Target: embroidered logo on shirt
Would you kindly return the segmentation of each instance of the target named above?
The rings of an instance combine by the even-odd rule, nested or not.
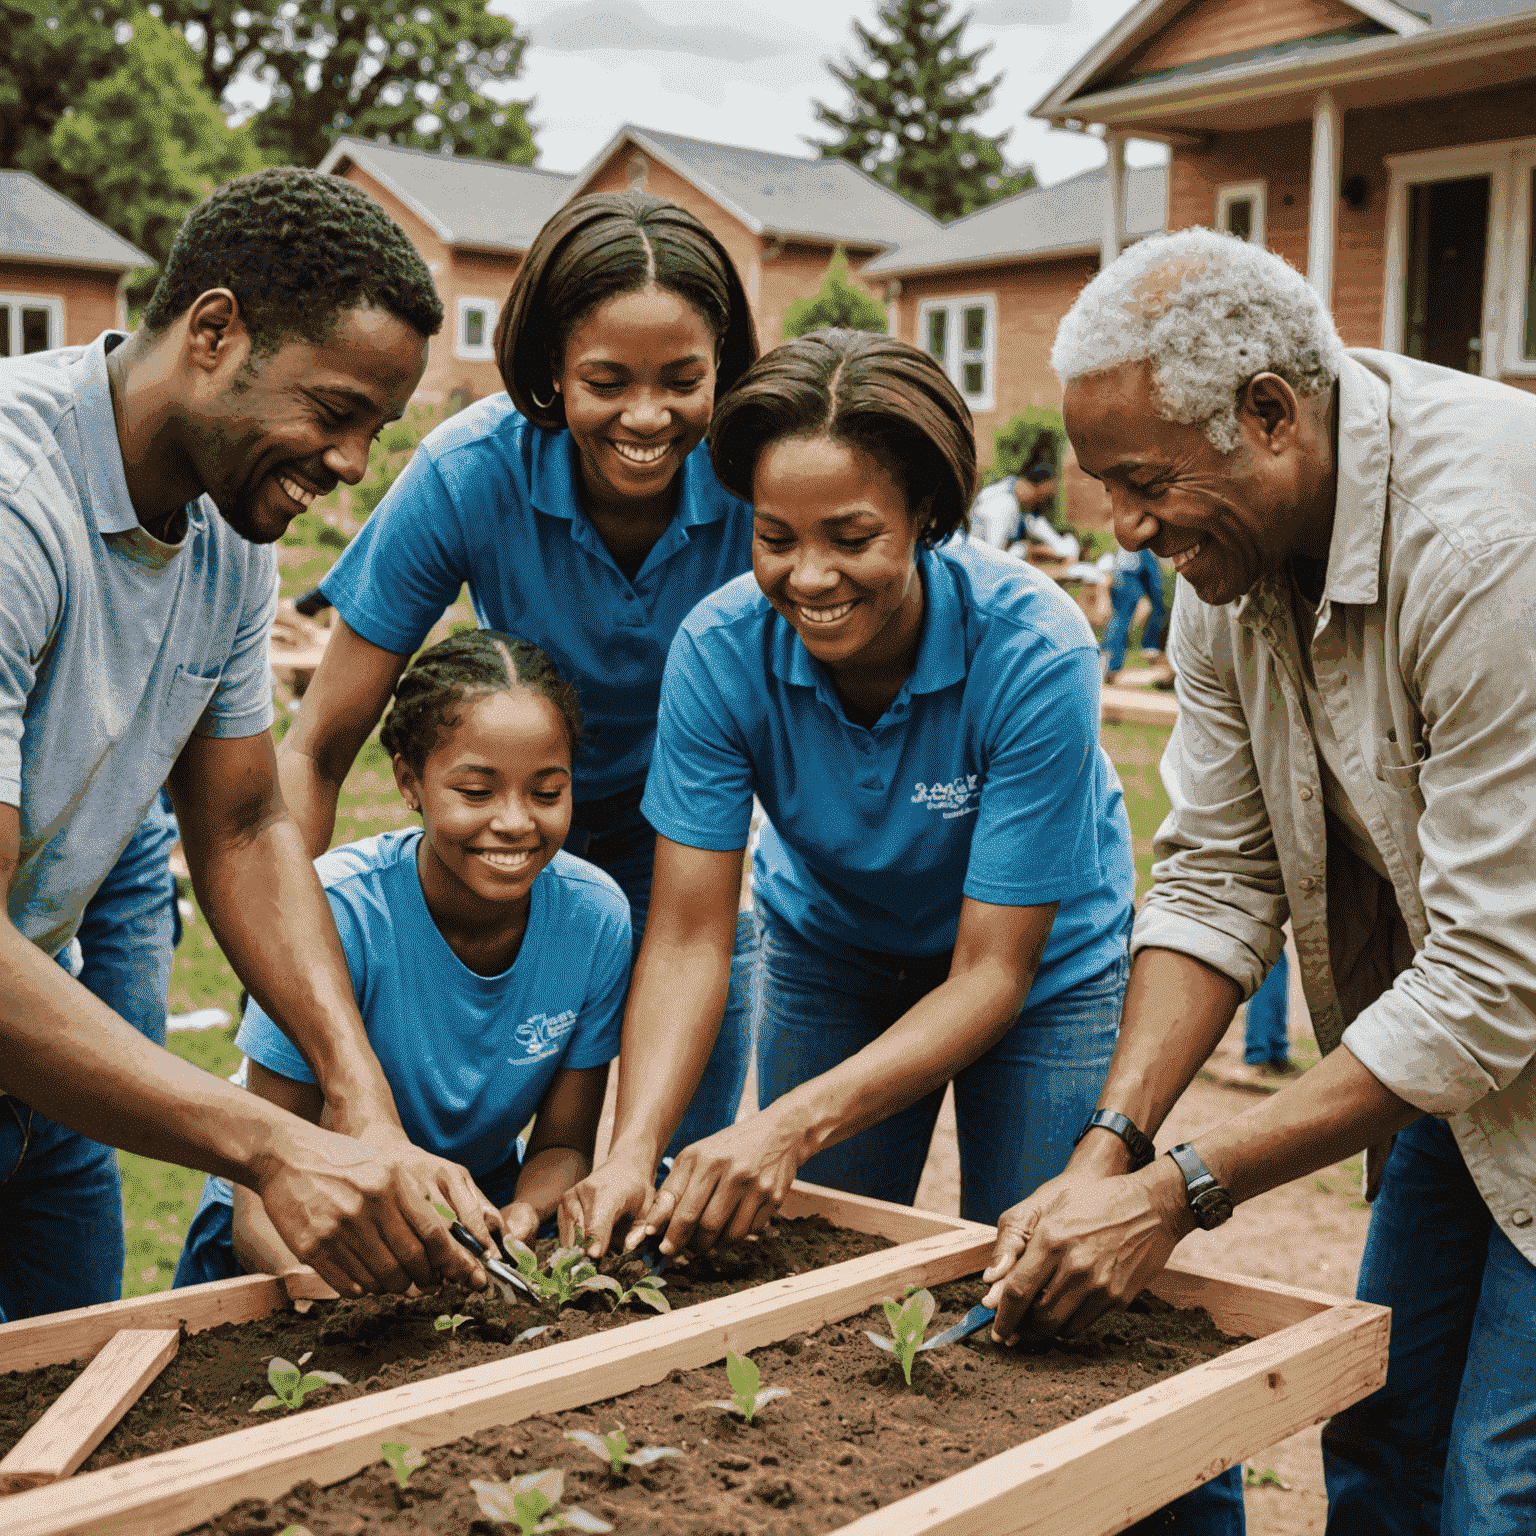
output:
[[[516,1029],[516,1037],[525,1048],[526,1054],[523,1058],[508,1057],[509,1064],[520,1065],[557,1054],[560,1049],[560,1041],[570,1032],[578,1016],[574,1010],[567,1010],[555,1016],[540,1014],[532,1016]]]
[[[911,803],[926,805],[929,810],[940,813],[944,819],[953,819],[974,813],[978,810],[982,784],[979,774],[971,774],[957,777],[949,782],[927,785],[917,781]]]

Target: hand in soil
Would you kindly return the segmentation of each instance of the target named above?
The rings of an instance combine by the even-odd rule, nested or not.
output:
[[[585,1252],[594,1260],[602,1257],[607,1251],[617,1229],[629,1228],[623,1247],[626,1252],[639,1245],[646,1231],[633,1220],[646,1210],[654,1191],[654,1164],[624,1146],[615,1145],[605,1162],[563,1195],[557,1216],[561,1244],[574,1245],[577,1233],[585,1233]]]

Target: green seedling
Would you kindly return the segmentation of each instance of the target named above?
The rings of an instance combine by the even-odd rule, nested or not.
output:
[[[630,1452],[625,1432],[622,1427],[617,1427],[609,1435],[600,1435],[586,1431],[566,1431],[565,1438],[586,1449],[599,1459],[608,1462],[611,1473],[616,1477],[623,1476],[626,1467],[645,1467],[659,1460],[680,1455],[680,1450],[668,1447],[649,1447]]]
[[[508,1251],[519,1273],[539,1300],[557,1310],[565,1306],[583,1291],[617,1289],[616,1283],[598,1274],[596,1267],[578,1246],[560,1247],[551,1254],[547,1272],[541,1268],[532,1249],[520,1241],[514,1239],[508,1246]]]
[[[307,1395],[328,1385],[347,1385],[349,1380],[338,1372],[318,1371],[305,1374],[296,1366],[280,1357],[274,1357],[269,1364],[268,1379],[274,1392],[253,1404],[252,1411],[265,1411],[280,1407],[290,1410],[298,1409]]]
[[[936,1307],[935,1299],[927,1289],[909,1287],[901,1303],[887,1298],[882,1305],[892,1334],[888,1339],[866,1329],[866,1336],[880,1348],[894,1354],[903,1371],[906,1382],[910,1386],[912,1366]]]
[[[470,1484],[483,1515],[491,1522],[516,1525],[520,1536],[541,1536],[545,1533],[568,1529],[596,1532],[613,1531],[612,1525],[578,1507],[557,1511],[553,1509],[563,1494],[563,1473],[558,1467],[516,1477],[502,1484],[473,1479]]]
[[[770,1401],[790,1394],[788,1389],[770,1387],[759,1390],[760,1376],[758,1366],[747,1357],[728,1350],[727,1361],[727,1377],[733,1396],[731,1400],[711,1400],[706,1404],[739,1414],[750,1425],[757,1410]]]
[[[669,1300],[661,1293],[666,1281],[654,1274],[646,1274],[627,1289],[618,1281],[599,1274],[587,1282],[587,1288],[610,1294],[610,1310],[615,1312],[622,1306],[632,1301],[638,1302],[660,1313],[669,1313],[671,1309]]]
[[[290,1524],[282,1529],[277,1536],[312,1536],[307,1528],[298,1524]]]
[[[436,1331],[448,1331],[451,1335],[455,1335],[459,1326],[472,1321],[469,1316],[461,1314],[448,1315],[443,1314],[435,1318],[433,1326]]]
[[[425,1465],[427,1457],[421,1452],[399,1442],[385,1442],[380,1447],[383,1460],[391,1470],[401,1490],[407,1489],[411,1473]]]

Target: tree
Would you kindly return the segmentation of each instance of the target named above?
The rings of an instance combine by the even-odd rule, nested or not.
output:
[[[786,339],[800,336],[819,329],[836,327],[877,332],[883,332],[888,328],[885,310],[870,293],[850,280],[847,256],[840,244],[834,251],[825,277],[816,295],[792,302],[786,310],[783,323],[783,333]]]
[[[867,58],[828,67],[853,98],[847,111],[841,113],[816,100],[812,106],[819,121],[841,135],[835,143],[816,143],[823,156],[847,159],[945,222],[1036,185],[1032,169],[1009,170],[1001,150],[1009,133],[988,137],[966,125],[989,107],[1001,76],[977,80],[976,69],[991,45],[966,53],[961,41],[970,13],[949,21],[949,0],[880,0],[876,32],[855,20],[853,30]]]
[[[281,161],[317,165],[335,141],[345,135],[529,165],[538,155],[525,115],[526,102],[499,103],[482,94],[484,86],[510,83],[520,71],[525,42],[508,19],[487,12],[485,0],[310,0],[161,0],[161,15],[185,36],[200,58],[205,88],[224,101],[236,81],[252,81],[270,90],[270,102],[253,115],[256,141]]]

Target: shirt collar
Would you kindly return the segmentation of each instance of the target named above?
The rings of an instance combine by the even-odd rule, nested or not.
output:
[[[530,501],[537,511],[579,524],[587,522],[580,508],[576,444],[568,429],[552,432],[534,428]],[[681,473],[678,510],[673,523],[681,528],[722,520],[737,500],[724,490],[714,476],[706,445],[702,442],[686,457]]]
[[[117,433],[106,363],[108,344],[116,345],[126,339],[125,333],[107,330],[86,347],[74,363],[73,394],[91,514],[99,533],[106,535],[136,531],[140,526],[126,483],[121,446]]]

